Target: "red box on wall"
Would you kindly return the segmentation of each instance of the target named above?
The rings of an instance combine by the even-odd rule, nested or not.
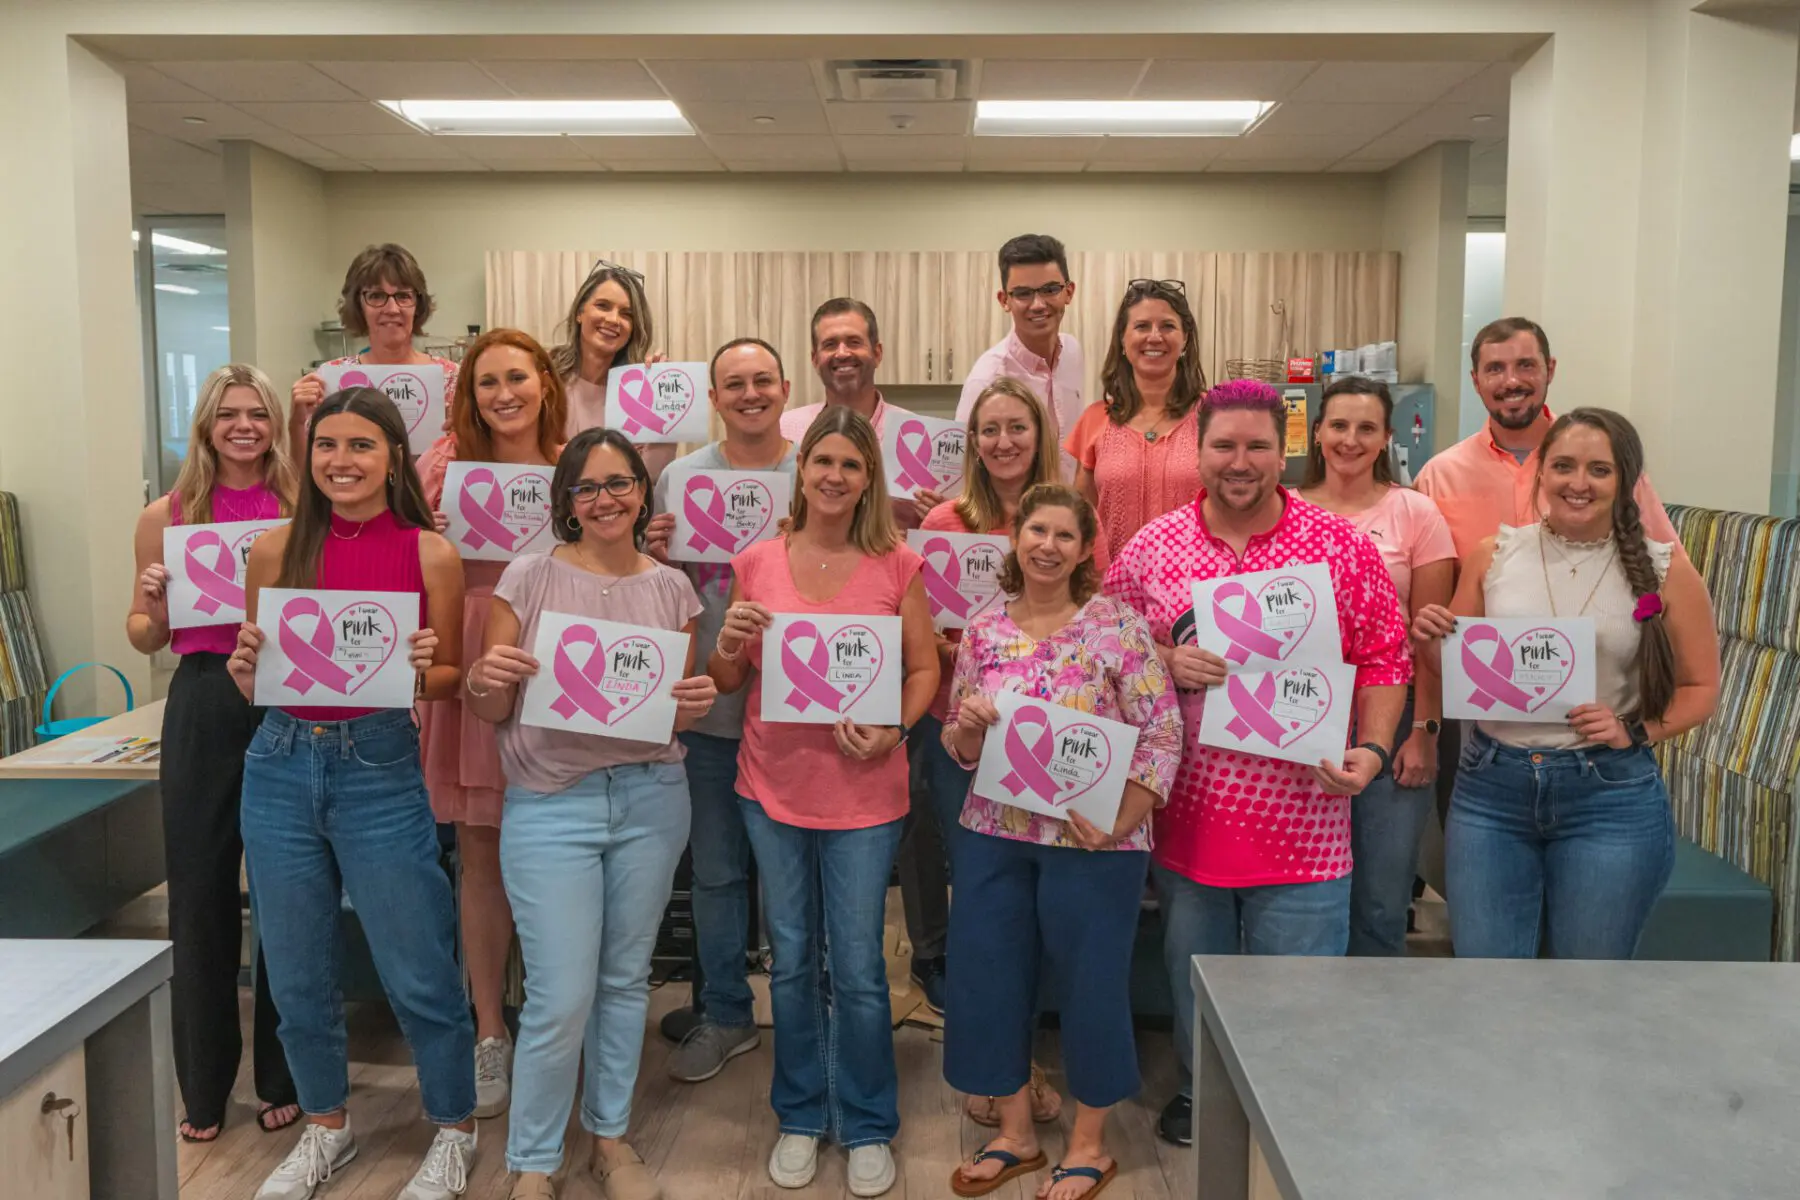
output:
[[[1309,357],[1289,357],[1287,361],[1287,383],[1312,383],[1316,381],[1315,360]]]

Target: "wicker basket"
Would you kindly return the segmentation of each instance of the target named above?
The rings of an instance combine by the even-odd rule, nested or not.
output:
[[[1270,305],[1271,312],[1281,318],[1276,350],[1278,356],[1273,358],[1226,359],[1225,371],[1227,379],[1248,379],[1274,384],[1281,384],[1287,382],[1287,360],[1292,354],[1289,319],[1284,300],[1275,300]]]

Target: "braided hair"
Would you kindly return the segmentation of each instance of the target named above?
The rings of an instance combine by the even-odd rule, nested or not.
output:
[[[1571,409],[1554,421],[1538,451],[1539,482],[1552,445],[1572,426],[1585,426],[1602,432],[1609,441],[1616,474],[1617,489],[1613,503],[1613,531],[1619,563],[1635,598],[1659,594],[1662,586],[1650,555],[1635,491],[1644,469],[1644,449],[1637,431],[1623,415],[1595,406]],[[1652,615],[1638,621],[1641,633],[1637,666],[1639,702],[1637,712],[1619,715],[1626,721],[1662,718],[1672,700],[1675,689],[1674,654],[1661,607]]]

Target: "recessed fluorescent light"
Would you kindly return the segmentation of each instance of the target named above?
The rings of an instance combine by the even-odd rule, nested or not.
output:
[[[1274,105],[1267,101],[978,101],[974,129],[977,136],[1083,136],[1162,137],[1241,136]]]
[[[451,135],[692,135],[694,131],[672,101],[536,100],[383,100],[381,105],[427,133]]]
[[[1790,146],[1790,161],[1800,161],[1800,132],[1793,136]]]
[[[199,294],[197,289],[176,284],[158,283],[154,285],[155,290],[182,295],[195,295]]]

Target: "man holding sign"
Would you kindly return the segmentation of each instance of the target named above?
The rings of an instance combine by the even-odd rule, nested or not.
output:
[[[1167,807],[1157,814],[1153,869],[1162,901],[1166,959],[1174,992],[1180,1062],[1191,1063],[1193,999],[1187,964],[1193,954],[1342,955],[1347,948],[1351,865],[1351,798],[1386,768],[1410,673],[1406,630],[1391,578],[1374,544],[1343,519],[1310,504],[1278,484],[1285,461],[1285,411],[1277,391],[1265,384],[1236,380],[1211,389],[1198,410],[1202,491],[1197,500],[1147,524],[1112,560],[1105,589],[1146,616],[1181,695],[1187,731],[1184,759]],[[1359,745],[1309,765],[1203,744],[1198,737],[1208,707],[1231,702],[1232,674],[1254,667],[1194,646],[1196,626],[1216,626],[1216,614],[1193,612],[1193,581],[1293,569],[1322,563],[1336,610],[1336,650],[1354,675],[1349,698]],[[1163,1111],[1160,1133],[1180,1145],[1191,1141],[1191,1087],[1186,1085]],[[1314,637],[1307,626],[1283,645],[1302,647]],[[1247,695],[1251,714],[1280,700]]]

